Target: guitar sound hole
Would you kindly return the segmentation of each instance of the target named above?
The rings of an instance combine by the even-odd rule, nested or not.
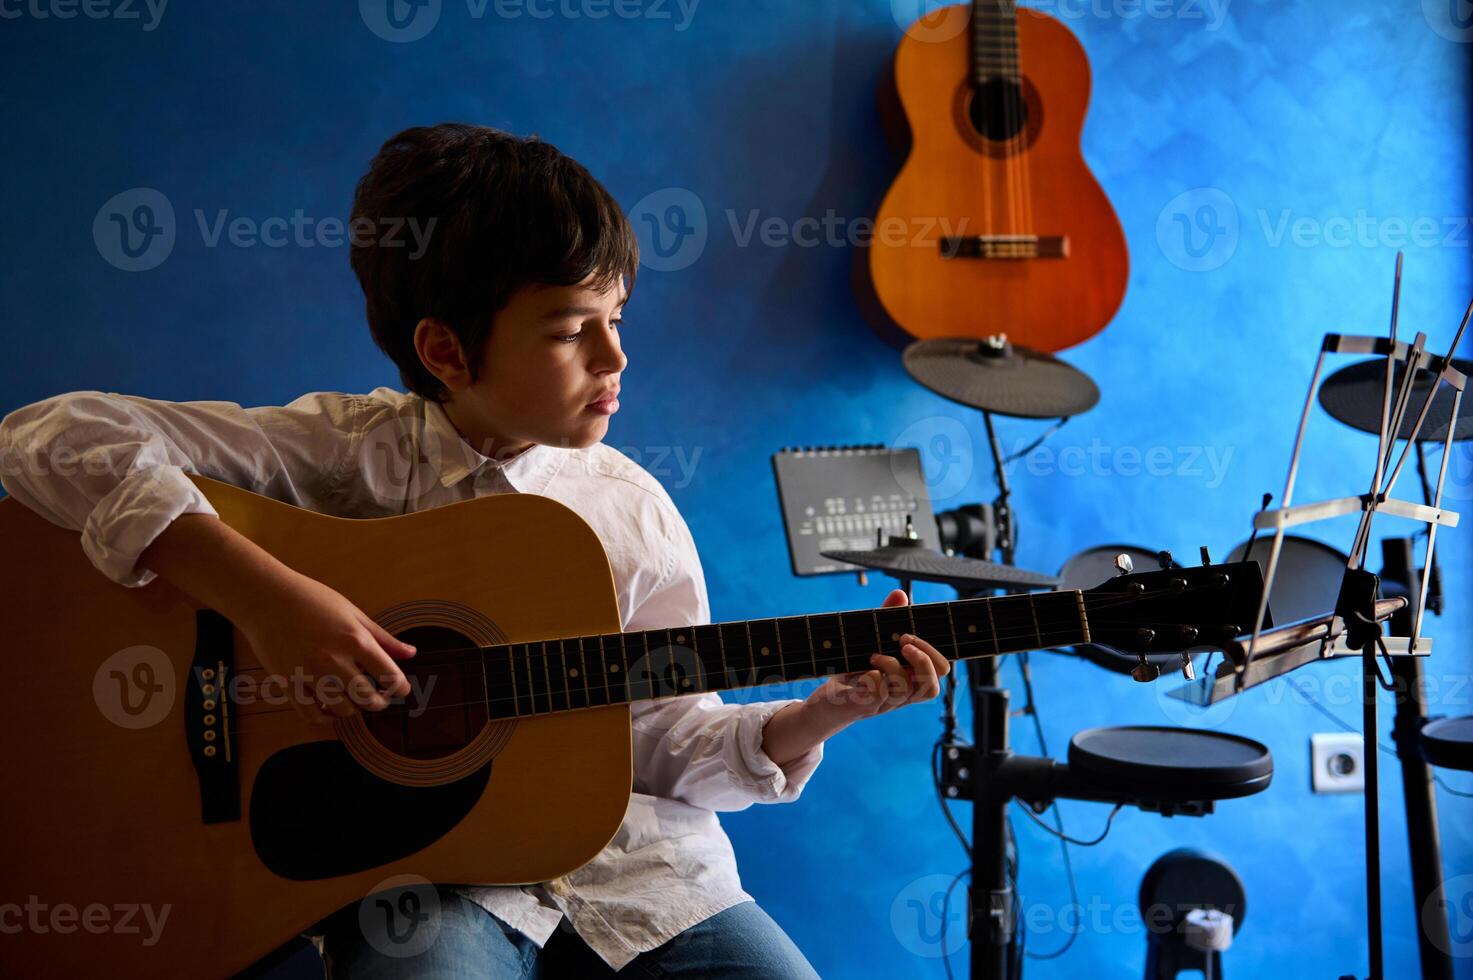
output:
[[[448,756],[468,746],[488,723],[485,676],[476,644],[460,632],[439,626],[413,627],[395,635],[403,641],[414,645],[418,651],[412,659],[398,662],[410,684],[410,693],[380,712],[364,712],[364,719],[370,735],[391,752],[422,761]]]
[[[970,122],[978,134],[991,141],[1002,142],[1012,138],[1024,130],[1027,124],[1029,111],[1021,87],[1017,82],[1006,79],[994,78],[974,87],[968,110]]]

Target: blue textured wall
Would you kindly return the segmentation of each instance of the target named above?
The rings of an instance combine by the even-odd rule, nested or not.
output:
[[[77,10],[45,0],[2,0],[4,226],[0,234],[0,307],[10,355],[0,363],[0,412],[63,390],[97,388],[171,398],[280,403],[310,389],[363,390],[397,379],[369,342],[344,248],[313,240],[276,247],[209,244],[196,219],[345,218],[354,181],[381,140],[403,126],[457,118],[545,136],[585,162],[640,220],[694,194],[707,235],[643,276],[628,314],[626,396],[608,442],[637,451],[683,507],[706,562],[715,616],[730,619],[878,604],[887,584],[790,577],[767,456],[783,444],[958,439],[960,470],[929,458],[940,508],[991,497],[989,477],[969,442],[978,418],[917,388],[857,311],[847,248],[740,244],[747,219],[870,215],[899,162],[885,150],[875,106],[876,82],[918,0],[743,0],[507,3],[434,0],[403,35],[386,26],[383,3],[171,3],[161,15],[119,1]],[[1094,66],[1095,94],[1083,148],[1126,225],[1134,269],[1125,305],[1107,332],[1067,355],[1100,382],[1104,401],[1014,468],[1023,564],[1051,569],[1085,546],[1120,540],[1220,555],[1243,538],[1259,493],[1278,489],[1317,339],[1325,330],[1383,330],[1395,246],[1408,249],[1403,323],[1445,346],[1471,290],[1467,9],[1459,0],[1068,2],[1052,4],[1081,38]],[[1359,798],[1309,794],[1307,735],[1334,726],[1283,686],[1190,717],[1163,705],[1162,693],[1069,661],[1036,656],[1034,678],[1049,749],[1062,754],[1072,731],[1095,724],[1183,721],[1256,736],[1274,749],[1278,770],[1271,790],[1198,821],[1123,811],[1104,845],[1074,852],[1085,929],[1064,959],[1030,964],[1030,976],[1139,976],[1145,936],[1128,914],[1141,874],[1159,853],[1182,844],[1212,848],[1243,874],[1251,910],[1228,967],[1235,976],[1335,975],[1364,969]],[[934,804],[926,765],[937,712],[929,706],[887,716],[840,737],[800,803],[727,817],[748,885],[828,977],[941,976],[934,890],[964,863]],[[1469,714],[1469,530],[1447,534],[1444,566],[1454,612],[1432,626],[1440,645],[1431,669],[1445,713]],[[133,188],[157,188],[175,211],[173,252],[139,273],[92,224],[107,200]],[[1058,947],[1068,892],[1055,843],[1018,817],[1024,905],[1037,952]],[[1315,414],[1300,499],[1361,491],[1372,442]],[[1416,972],[1399,788],[1384,791],[1388,954],[1393,976]],[[1473,801],[1440,793],[1447,866],[1465,902],[1473,891]],[[1348,666],[1299,673],[1295,681],[1354,722]],[[1082,803],[1064,807],[1071,831],[1092,836],[1107,810]],[[1473,498],[1473,467],[1464,451],[1453,474],[1459,503]],[[1473,976],[1473,920],[1462,918],[1459,964]],[[1003,423],[1009,447],[1038,434],[1037,423]],[[1032,731],[1015,724],[1018,748],[1033,751]],[[1348,526],[1322,532],[1343,544]]]

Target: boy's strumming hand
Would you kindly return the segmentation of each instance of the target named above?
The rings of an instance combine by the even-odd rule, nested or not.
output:
[[[390,698],[410,694],[410,684],[395,661],[413,656],[416,648],[393,637],[344,596],[323,583],[289,569],[275,579],[271,588],[236,623],[269,676],[286,685],[282,692],[308,721],[321,724],[331,716],[347,719],[360,709],[374,711],[387,707]]]
[[[361,708],[377,711],[388,705],[387,697],[408,695],[410,685],[395,661],[413,656],[415,648],[394,638],[339,592],[289,567],[215,516],[189,513],[174,520],[141,555],[138,564],[153,571],[205,607],[218,610],[243,633],[266,675],[251,675],[261,700],[285,699],[307,720],[317,723],[351,715]]]

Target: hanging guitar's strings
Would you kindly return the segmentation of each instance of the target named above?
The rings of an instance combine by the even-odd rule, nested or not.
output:
[[[982,3],[988,0],[978,0],[973,4],[972,19],[972,96],[974,100],[982,97],[988,69],[987,58],[985,51],[986,38],[983,33],[983,16]],[[991,177],[991,162],[985,152],[982,161],[983,193],[983,227],[980,234],[986,237],[994,234],[998,231],[993,222],[993,193]],[[988,137],[985,131],[979,134],[985,145]],[[974,111],[973,116],[980,115]]]
[[[1013,105],[1006,88],[1008,82],[1011,63],[1008,53],[1009,41],[1009,19],[1012,15],[1012,0],[996,0],[995,23],[999,31],[994,41],[994,58],[1000,72],[998,79],[1004,125],[1002,130],[1006,137],[1002,143],[1003,163],[1008,189],[1008,217],[1006,233],[1010,235],[1018,235],[1019,195],[1016,167],[1008,148],[1015,123]]]
[[[1009,0],[1010,12],[1009,23],[1012,31],[1013,43],[1009,53],[1012,59],[1013,76],[1016,80],[1017,89],[1016,94],[1019,110],[1017,146],[1022,187],[1023,209],[1023,225],[1021,232],[1025,235],[1035,235],[1033,216],[1031,186],[1031,170],[1028,154],[1027,125],[1028,121],[1027,104],[1025,98],[1024,77],[1021,67],[1021,39],[1019,35],[1019,20],[1016,0]]]

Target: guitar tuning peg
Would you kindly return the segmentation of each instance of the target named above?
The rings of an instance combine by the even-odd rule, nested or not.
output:
[[[1129,554],[1122,553],[1115,556],[1114,561],[1114,565],[1118,570],[1120,575],[1126,575],[1131,573],[1134,568],[1133,561]]]
[[[1208,546],[1200,546],[1200,552],[1201,562],[1203,566],[1210,566],[1212,563]]]
[[[1178,566],[1169,550],[1163,550],[1157,553],[1157,558],[1159,566],[1162,570],[1168,570]]]
[[[1195,670],[1189,655],[1186,651],[1181,651],[1181,671],[1185,680],[1190,681],[1195,680]]]
[[[1136,682],[1147,683],[1157,680],[1160,676],[1160,668],[1147,660],[1146,655],[1143,653],[1139,655],[1138,663],[1131,669],[1131,675]]]

